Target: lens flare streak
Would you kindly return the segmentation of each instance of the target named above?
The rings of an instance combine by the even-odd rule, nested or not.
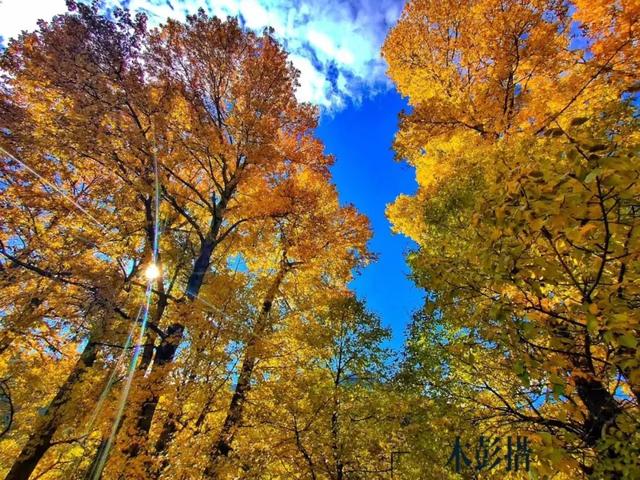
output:
[[[104,231],[108,231],[108,228],[94,217],[83,207],[68,194],[51,182],[42,176],[36,171],[24,162],[13,155],[0,146],[0,151],[13,160],[21,165],[40,180],[42,182],[53,189],[71,203],[88,218],[97,225]]]
[[[145,336],[153,290],[153,283],[157,281],[161,281],[161,272],[157,265],[159,254],[159,236],[160,232],[159,225],[160,187],[157,159],[155,155],[153,156],[154,170],[154,233],[152,255],[150,264],[146,272],[147,282],[147,286],[145,294],[145,303],[143,313],[143,317],[137,342],[135,346],[133,355],[130,362],[124,387],[121,393],[116,414],[109,438],[104,448],[99,454],[99,458],[91,478],[94,480],[99,480],[118,432],[124,412],[138,361],[140,357]],[[155,267],[151,276],[149,271],[150,267]]]

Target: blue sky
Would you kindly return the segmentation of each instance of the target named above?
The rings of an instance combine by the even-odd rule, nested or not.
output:
[[[407,277],[408,269],[404,260],[404,253],[414,245],[407,237],[393,234],[385,214],[386,205],[394,200],[399,193],[413,193],[416,187],[414,170],[406,164],[395,161],[391,147],[398,120],[398,114],[406,103],[391,89],[386,92],[364,98],[359,105],[350,105],[336,113],[322,116],[317,133],[325,143],[327,152],[336,155],[336,163],[331,171],[343,202],[353,203],[360,211],[368,216],[373,226],[374,235],[369,248],[380,257],[377,262],[367,267],[352,285],[358,294],[365,299],[370,309],[380,315],[384,323],[393,329],[393,345],[397,347],[402,343],[404,329],[412,314],[422,303],[422,295]]]
[[[386,66],[380,55],[380,48],[388,30],[396,22],[402,7],[402,0],[103,0],[104,7],[126,6],[132,10],[146,12],[151,25],[158,24],[170,17],[181,19],[200,8],[220,17],[238,16],[246,27],[257,31],[269,26],[274,28],[276,37],[286,46],[293,64],[301,71],[298,99],[318,105],[322,112],[318,135],[325,143],[327,151],[337,157],[332,172],[343,203],[352,203],[370,218],[375,233],[369,248],[380,257],[378,261],[365,269],[352,285],[361,298],[365,299],[370,309],[381,316],[383,323],[393,329],[393,347],[401,346],[405,327],[413,311],[420,306],[422,295],[407,277],[408,270],[404,260],[404,253],[413,246],[405,237],[393,235],[384,213],[386,205],[394,200],[399,193],[413,193],[416,187],[413,169],[394,160],[391,147],[399,113],[405,105],[385,75]],[[66,11],[64,0],[0,0],[0,44],[24,29],[34,29],[38,18],[48,19],[55,14]]]

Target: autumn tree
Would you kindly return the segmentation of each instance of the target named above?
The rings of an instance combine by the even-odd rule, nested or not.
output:
[[[200,12],[183,23],[172,21],[150,32],[143,18],[118,9],[112,19],[101,15],[97,6],[68,2],[71,11],[10,42],[2,61],[3,82],[2,167],[4,200],[12,213],[3,220],[3,298],[20,298],[19,303],[3,306],[3,341],[23,357],[29,341],[36,353],[48,347],[34,340],[36,331],[46,325],[45,343],[63,342],[59,373],[47,388],[47,412],[25,439],[28,421],[22,421],[14,438],[23,445],[6,478],[27,478],[36,469],[74,476],[78,467],[90,469],[103,462],[79,461],[78,457],[104,444],[112,422],[121,422],[115,413],[121,382],[120,347],[138,322],[148,326],[136,368],[130,404],[118,433],[117,454],[107,469],[116,473],[121,466],[133,477],[149,475],[149,458],[163,453],[178,429],[172,416],[155,415],[165,393],[175,392],[172,373],[180,352],[214,354],[222,366],[228,347],[239,339],[227,330],[218,350],[208,351],[207,340],[216,337],[217,328],[209,322],[232,296],[237,299],[237,320],[257,302],[246,293],[270,283],[264,275],[230,284],[232,258],[259,265],[265,244],[281,259],[288,240],[296,262],[311,264],[308,277],[333,282],[329,288],[343,288],[361,257],[368,236],[366,222],[351,208],[339,207],[335,191],[328,188],[330,158],[313,134],[317,113],[310,106],[298,103],[294,96],[297,74],[269,32],[259,35],[243,30],[233,18],[224,22]],[[115,387],[109,392],[98,436],[82,432],[90,414],[77,415],[80,391],[89,384],[95,403],[103,386],[112,387],[109,378],[115,378]],[[199,369],[183,377],[198,385],[199,398],[209,386]],[[314,202],[282,194],[291,188],[319,192]],[[147,283],[141,272],[150,261],[160,265],[161,276]],[[264,293],[263,306],[274,302],[284,271]],[[300,221],[318,235],[289,241]],[[41,459],[55,455],[59,460],[43,465]],[[81,439],[81,452],[67,446]],[[258,319],[268,316],[264,308],[256,311]],[[37,400],[19,407],[37,409]],[[161,438],[148,439],[155,426]],[[259,320],[256,338],[266,324]],[[77,348],[83,349],[80,356],[70,353]],[[298,219],[287,227],[291,215]]]
[[[638,473],[638,325],[634,266],[637,262],[637,113],[635,104],[638,10],[629,2],[593,8],[580,3],[571,11],[563,1],[494,2],[489,1],[454,2],[409,1],[399,22],[388,37],[383,51],[399,91],[408,96],[412,111],[404,115],[395,143],[397,155],[415,166],[419,188],[415,197],[401,196],[387,210],[396,230],[413,238],[420,247],[408,257],[417,283],[432,293],[424,312],[433,319],[444,318],[447,330],[457,337],[445,345],[423,344],[423,348],[437,347],[448,352],[450,373],[476,402],[475,414],[489,425],[514,425],[528,434],[547,463],[539,466],[541,473],[562,467],[569,475],[589,474],[597,478],[633,478]],[[420,328],[414,330],[414,346],[419,346]]]
[[[381,327],[379,319],[367,311],[364,304],[347,293],[333,297],[329,303],[315,305],[313,309],[304,309],[291,305],[280,318],[279,325],[263,340],[262,357],[256,370],[256,378],[251,395],[246,402],[244,428],[239,431],[232,450],[224,464],[220,463],[218,472],[225,478],[240,472],[247,478],[262,478],[268,475],[300,479],[387,478],[391,473],[391,456],[394,451],[407,449],[399,432],[408,407],[392,382],[393,366],[389,351],[382,344],[388,337],[388,330]]]
[[[191,302],[198,296],[215,250],[223,244],[235,230],[254,220],[281,214],[276,201],[269,201],[269,191],[298,167],[306,165],[313,171],[325,173],[330,159],[323,154],[321,145],[309,134],[315,125],[315,112],[307,106],[298,104],[293,95],[296,76],[283,51],[266,32],[262,37],[241,30],[236,21],[221,22],[201,14],[187,18],[187,24],[171,22],[150,36],[147,59],[149,68],[170,93],[173,114],[163,118],[168,137],[177,143],[169,161],[159,163],[169,183],[163,184],[163,197],[190,229],[195,248],[193,263],[185,285],[186,299]],[[179,322],[169,326],[173,333],[161,342],[158,348],[164,355],[155,357],[152,369],[171,364],[185,327]],[[155,394],[142,403],[137,436],[144,438],[148,434],[159,397]],[[152,374],[161,380],[165,374],[162,369]],[[135,447],[130,454],[136,456]]]
[[[214,475],[221,458],[229,455],[236,432],[243,422],[244,404],[251,387],[254,370],[260,359],[260,343],[275,326],[270,317],[276,294],[280,291],[284,292],[289,279],[294,282],[296,296],[319,297],[323,303],[332,297],[329,290],[336,290],[335,295],[345,288],[354,268],[361,267],[367,259],[366,248],[368,233],[365,219],[359,216],[352,207],[340,207],[335,190],[326,184],[318,174],[302,171],[277,189],[283,203],[279,217],[274,223],[276,245],[260,251],[275,250],[278,254],[275,261],[277,265],[270,277],[269,286],[262,302],[262,307],[246,342],[239,375],[227,413],[213,450],[207,474]],[[294,297],[292,292],[289,304],[303,308],[301,299]],[[314,304],[307,300],[308,309]],[[270,244],[274,241],[266,237]]]

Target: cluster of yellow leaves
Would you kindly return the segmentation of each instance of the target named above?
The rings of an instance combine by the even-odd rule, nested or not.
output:
[[[414,196],[401,196],[386,211],[396,231],[414,238],[420,248],[409,256],[415,280],[431,294],[426,307],[430,320],[453,335],[448,341],[420,343],[420,328],[410,342],[423,359],[427,347],[445,353],[448,374],[437,373],[435,382],[455,396],[468,396],[479,403],[467,405],[468,414],[498,428],[507,424],[519,425],[544,441],[536,471],[547,475],[559,467],[569,475],[607,471],[616,478],[632,478],[639,473],[636,431],[639,425],[640,319],[637,313],[640,244],[639,134],[636,103],[638,2],[577,2],[571,16],[565,3],[552,1],[503,1],[435,2],[416,0],[408,3],[399,22],[388,37],[383,52],[399,91],[408,96],[412,111],[404,115],[396,140],[396,154],[415,167],[419,190]],[[611,447],[611,438],[625,439]],[[421,328],[428,330],[435,328],[427,322]]]

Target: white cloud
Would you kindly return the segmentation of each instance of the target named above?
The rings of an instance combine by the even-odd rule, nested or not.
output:
[[[42,1],[32,0],[0,0],[0,35],[5,41],[20,34],[24,30],[31,30],[35,28],[39,19],[49,19],[55,14],[66,11],[65,0],[46,0]]]
[[[385,66],[379,52],[388,28],[397,20],[402,7],[402,0],[154,0],[104,0],[106,7],[124,5],[135,11],[140,10],[146,12],[152,25],[160,23],[168,17],[183,19],[186,13],[194,12],[199,8],[223,18],[229,15],[241,17],[247,27],[258,31],[268,26],[273,27],[277,38],[284,43],[292,62],[300,71],[300,86],[297,92],[298,98],[331,110],[342,108],[348,100],[357,102],[364,96],[388,86],[384,73]],[[65,10],[64,0],[0,0],[0,35],[6,38],[16,35],[20,30],[34,28],[38,17],[49,18],[54,14]]]

